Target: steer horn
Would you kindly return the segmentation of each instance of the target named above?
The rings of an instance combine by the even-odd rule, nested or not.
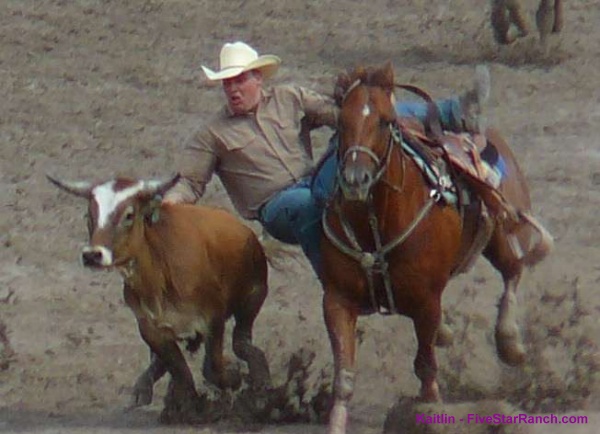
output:
[[[89,199],[93,185],[92,183],[85,181],[66,181],[60,180],[48,174],[46,176],[51,183],[63,190],[67,192],[83,198]]]
[[[178,183],[181,178],[181,174],[177,173],[176,174],[167,179],[157,180],[152,180],[144,181],[144,194],[147,194],[149,196],[153,196],[157,195],[164,196],[165,193],[172,188]]]

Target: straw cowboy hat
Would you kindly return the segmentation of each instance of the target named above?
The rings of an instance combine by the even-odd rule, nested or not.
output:
[[[214,71],[205,66],[201,66],[207,78],[212,81],[222,80],[234,77],[248,71],[257,69],[261,71],[265,79],[275,74],[281,62],[280,58],[274,55],[259,55],[256,50],[245,43],[240,41],[232,43],[225,43],[220,52],[220,71]]]

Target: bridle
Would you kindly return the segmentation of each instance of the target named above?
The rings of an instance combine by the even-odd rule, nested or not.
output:
[[[354,145],[348,148],[341,157],[338,158],[339,163],[336,177],[339,186],[343,193],[347,193],[350,187],[342,174],[344,170],[346,163],[349,159],[355,161],[359,153],[366,154],[374,163],[376,170],[370,181],[371,186],[380,181],[388,166],[390,161],[394,145],[400,145],[402,140],[401,133],[399,128],[397,122],[393,121],[388,124],[390,134],[382,159],[372,150],[366,146],[358,145]]]
[[[381,158],[370,148],[359,145],[350,146],[339,159],[336,188],[333,193],[334,197],[340,193],[345,195],[345,189],[349,188],[342,175],[346,161],[353,159],[360,153],[366,154],[375,164],[376,171],[371,180],[369,187],[369,193],[366,201],[369,227],[375,244],[375,250],[368,252],[361,247],[354,230],[342,210],[339,201],[334,199],[328,203],[322,216],[322,226],[326,237],[338,250],[357,261],[365,272],[367,279],[371,304],[380,314],[394,314],[398,313],[393,295],[387,254],[404,242],[412,233],[429,212],[438,199],[436,195],[430,194],[427,200],[411,223],[394,239],[384,245],[379,229],[379,222],[374,207],[371,187],[383,181],[382,177],[388,168],[393,149],[397,147],[398,151],[402,153],[402,135],[398,124],[395,120],[389,123],[390,135],[384,153]],[[375,294],[375,284],[374,280],[376,274],[381,275],[384,284],[386,297],[389,309],[379,303]],[[333,231],[328,222],[328,217],[332,211],[338,218],[347,241],[343,240]],[[360,79],[354,82],[346,91],[342,99],[342,103],[351,91],[355,89],[362,83]],[[398,193],[402,193],[404,188],[390,184],[384,183]]]

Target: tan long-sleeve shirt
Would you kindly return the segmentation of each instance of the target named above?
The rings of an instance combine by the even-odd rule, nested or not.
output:
[[[173,198],[187,202],[194,202],[200,199],[214,172],[219,176],[238,212],[245,218],[256,218],[259,207],[280,191],[311,174],[314,165],[309,130],[321,126],[335,127],[338,109],[330,98],[306,88],[280,85],[265,91],[256,111],[242,116],[232,115],[226,106],[222,109],[205,125],[194,134],[184,150],[182,175],[185,179],[167,194],[166,200]]]

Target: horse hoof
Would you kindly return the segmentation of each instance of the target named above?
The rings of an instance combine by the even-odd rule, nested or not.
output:
[[[427,386],[422,386],[421,393],[419,399],[420,402],[429,403],[433,403],[440,402],[441,398],[437,381],[434,381],[431,385]]]
[[[515,337],[508,338],[496,332],[496,341],[497,353],[501,361],[510,366],[514,367],[522,365],[525,362],[526,356],[524,345],[518,341]]]
[[[450,347],[453,343],[454,335],[452,329],[448,325],[442,324],[439,328],[437,333],[435,345],[439,347]]]
[[[328,429],[328,434],[346,434],[347,416],[348,418],[346,405],[343,403],[336,403],[331,410]]]

